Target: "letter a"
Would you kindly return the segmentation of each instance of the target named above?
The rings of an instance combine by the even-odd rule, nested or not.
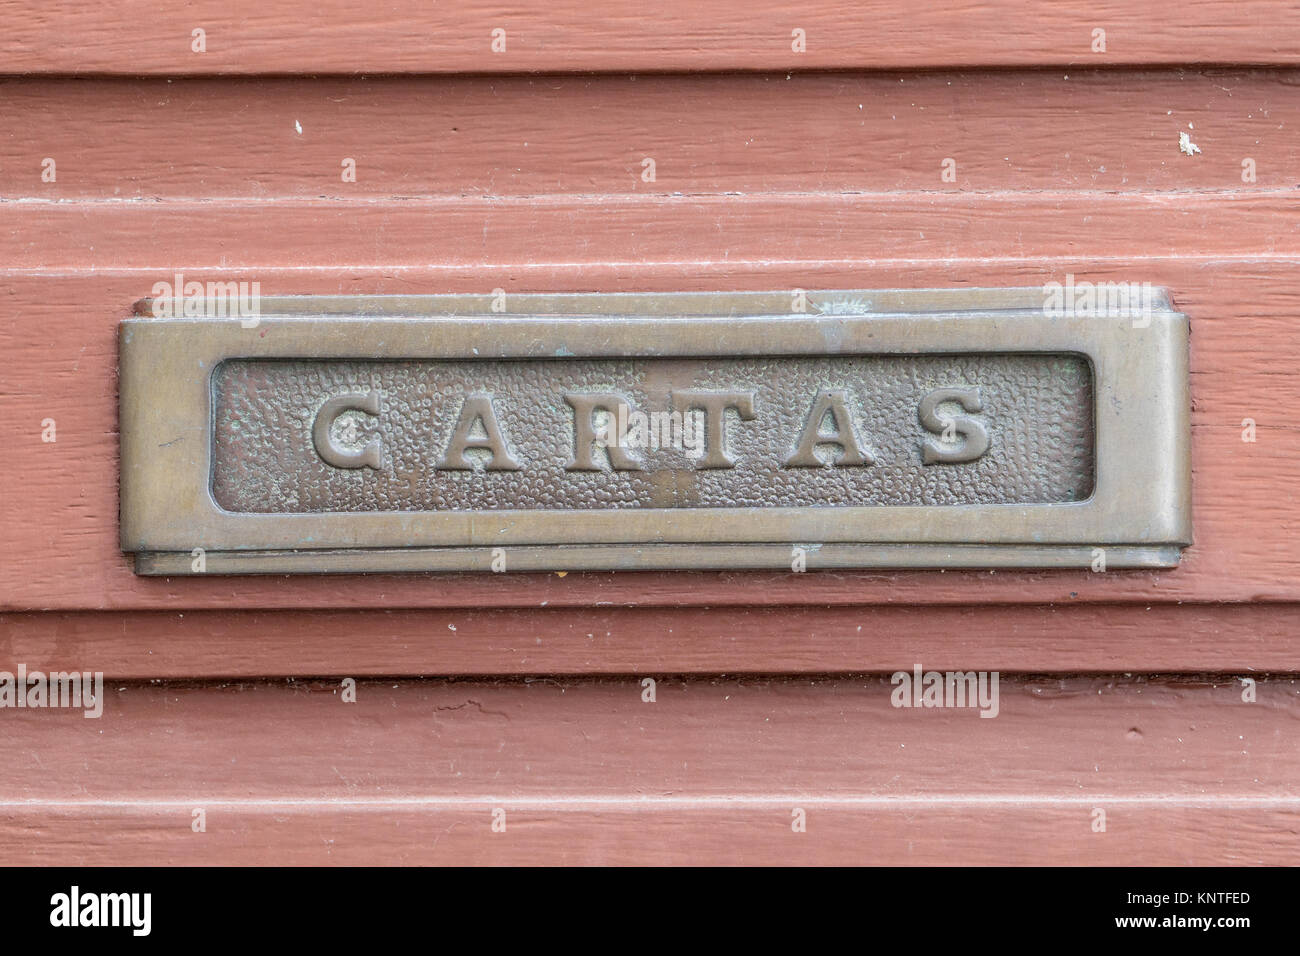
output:
[[[803,429],[796,449],[785,461],[786,467],[832,467],[836,465],[855,465],[874,464],[874,459],[861,448],[855,436],[851,416],[846,406],[846,392],[823,390],[817,396],[811,412]],[[843,451],[838,460],[833,458],[824,462],[816,453],[817,446],[825,444],[838,445]],[[824,435],[821,430],[823,424],[828,415],[832,420],[834,431]]]
[[[477,393],[466,397],[460,417],[444,457],[437,468],[451,470],[471,470],[474,464],[466,457],[465,451],[470,448],[483,449],[491,452],[491,459],[485,470],[518,470],[520,466],[507,449],[492,403],[492,395],[488,393]],[[482,421],[484,437],[473,437],[471,433],[476,423]]]

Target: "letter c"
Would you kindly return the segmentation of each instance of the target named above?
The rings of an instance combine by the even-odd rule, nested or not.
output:
[[[348,450],[336,444],[331,434],[332,425],[344,412],[352,410],[363,411],[371,415],[378,415],[380,410],[380,392],[374,391],[365,394],[350,393],[334,397],[323,404],[315,419],[312,432],[315,449],[320,458],[328,464],[337,468],[352,469],[368,467],[378,470],[382,467],[381,442],[376,438],[358,451]]]

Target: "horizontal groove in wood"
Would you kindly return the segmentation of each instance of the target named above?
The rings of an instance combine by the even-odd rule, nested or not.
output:
[[[1180,255],[1142,260],[1073,259],[997,261],[877,261],[848,245],[857,258],[843,263],[775,261],[684,270],[675,266],[548,268],[507,278],[470,265],[444,270],[413,265],[403,270],[315,265],[296,270],[257,269],[265,293],[483,291],[502,280],[509,291],[570,290],[1035,285],[1069,271],[1097,280],[1148,280],[1171,288],[1176,304],[1192,317],[1194,543],[1177,570],[1158,572],[819,572],[805,575],[753,572],[407,576],[148,580],[135,577],[117,545],[116,323],[165,271],[93,275],[8,278],[0,321],[0,427],[11,450],[9,465],[0,475],[0,609],[414,607],[811,604],[921,604],[1230,601],[1297,601],[1300,520],[1294,478],[1300,435],[1288,412],[1300,399],[1294,368],[1300,360],[1300,340],[1293,333],[1300,292],[1300,263],[1293,259],[1189,259]],[[163,261],[187,241],[178,222],[150,255]],[[42,444],[40,422],[48,416],[58,421],[58,443]],[[1242,443],[1241,421],[1248,416],[1258,423],[1258,442]],[[251,228],[246,224],[222,242],[238,251]],[[1194,229],[1178,239],[1191,244]]]
[[[395,0],[377,8],[344,3],[279,0],[253,7],[206,0],[170,7],[134,0],[90,6],[67,1],[37,6],[30,0],[4,0],[0,12],[7,27],[0,39],[0,71],[58,73],[329,73],[716,70],[1034,65],[1089,66],[1119,63],[1295,63],[1300,57],[1300,32],[1286,7],[1260,0],[1097,0],[1084,11],[1066,5],[1029,5],[1003,0],[956,6],[869,0],[852,4],[817,0],[794,8],[782,0],[720,0],[708,4],[677,2],[648,7],[633,0],[611,0],[597,7],[581,0],[526,0],[506,8],[481,0],[448,4]],[[193,30],[204,29],[204,53],[194,53]],[[494,30],[504,30],[504,49],[493,52]],[[1105,29],[1105,51],[1094,49],[1097,28]],[[807,37],[802,53],[795,50],[795,29]]]
[[[1300,160],[1300,74],[1296,70],[1187,72],[1124,69],[1067,71],[649,76],[319,78],[61,80],[29,78],[0,81],[0,197],[58,199],[365,197],[685,194],[714,193],[1046,190],[1073,189],[1123,191],[1293,187]],[[348,157],[357,163],[356,182],[343,183],[341,165]],[[1189,156],[1180,150],[1178,134],[1187,132],[1201,153]],[[956,182],[941,180],[943,160],[956,161]],[[57,180],[43,181],[42,161],[55,159]],[[1243,184],[1244,159],[1253,159],[1255,182]],[[642,179],[646,157],[655,160],[654,182]]]
[[[1217,672],[1247,675],[1300,669],[1294,643],[1300,628],[1300,604],[1067,605],[898,606],[317,611],[45,612],[0,615],[0,670],[103,671],[110,680],[134,679],[440,675],[497,675],[893,672],[919,663],[938,669],[1056,672]]]
[[[1022,862],[1031,850],[1063,862],[1068,855],[1115,861],[1114,840],[1142,860],[1296,862],[1300,753],[1287,730],[1300,709],[1300,683],[1288,677],[1260,680],[1254,703],[1245,703],[1237,680],[1003,677],[997,718],[982,719],[975,710],[894,708],[888,678],[658,681],[655,703],[643,703],[640,680],[360,682],[354,705],[340,702],[337,684],[127,685],[108,688],[104,717],[87,721],[78,712],[23,710],[6,714],[6,774],[0,777],[0,842],[6,855],[51,862],[75,854],[192,854],[191,859],[249,859],[252,845],[303,860],[330,860],[332,839],[342,859],[378,861],[393,853],[420,861],[542,852],[567,839],[573,854],[628,851],[629,835],[678,828],[703,840],[670,839],[662,857],[719,859],[750,846],[756,853],[833,855],[830,832],[863,853],[874,835],[881,860],[937,862],[940,835],[957,839],[947,851]],[[808,834],[827,830],[804,851],[776,841],[798,839],[789,827],[795,806],[808,814]],[[206,834],[189,830],[195,807],[206,807]],[[490,830],[495,807],[506,810],[506,834]],[[1107,810],[1106,834],[1091,832],[1096,808]],[[398,847],[399,827],[420,822]],[[358,842],[366,831],[376,836],[366,851]],[[711,824],[723,824],[719,836],[703,837]],[[461,830],[445,844],[434,836]]]

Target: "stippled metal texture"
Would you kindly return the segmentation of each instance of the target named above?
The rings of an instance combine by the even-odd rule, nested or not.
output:
[[[1077,355],[991,355],[972,356],[873,356],[704,360],[598,360],[406,362],[239,361],[224,362],[214,375],[213,497],[231,512],[323,512],[652,508],[829,507],[840,505],[935,505],[1076,501],[1089,497],[1093,484],[1092,393],[1088,363]],[[617,392],[644,415],[671,410],[673,392],[702,389],[752,394],[754,416],[746,422],[734,408],[724,415],[725,441],[734,467],[699,467],[703,441],[675,420],[630,450],[643,469],[613,469],[606,455],[598,456],[599,470],[571,470],[577,412],[562,399],[565,392]],[[922,443],[943,440],[923,428],[917,409],[924,396],[947,386],[977,390],[983,409],[973,416],[989,431],[989,450],[974,461],[924,464]],[[805,428],[815,397],[824,389],[843,390],[857,441],[873,461],[852,467],[835,464],[840,451],[829,441],[818,450],[824,467],[790,467],[785,463]],[[518,469],[492,471],[488,449],[469,449],[473,470],[440,468],[468,394],[490,394],[500,431]],[[338,468],[324,461],[313,446],[313,424],[324,402],[335,395],[372,392],[382,397],[378,416],[354,410],[333,421],[335,442],[363,447],[376,440],[383,451],[380,468]]]

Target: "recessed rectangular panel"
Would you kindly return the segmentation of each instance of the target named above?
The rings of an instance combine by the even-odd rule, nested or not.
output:
[[[1108,567],[1172,565],[1191,536],[1188,497],[1187,323],[1158,291],[1108,311],[1052,310],[1039,289],[808,293],[804,311],[791,312],[787,293],[518,296],[506,303],[470,296],[263,299],[255,316],[203,319],[137,318],[122,324],[122,542],[143,573],[753,567],[968,567],[1093,565],[1102,553]]]
[[[1079,355],[993,354],[960,356],[852,356],[697,359],[428,361],[226,361],[214,372],[212,494],[226,511],[256,513],[697,508],[833,507],[839,505],[954,505],[1069,502],[1089,498],[1093,483],[1092,387],[1088,362]],[[577,411],[564,398],[574,393],[614,393],[626,398],[622,444],[636,467],[613,467],[608,453],[593,453],[598,469],[573,469]],[[921,401],[941,389],[953,389],[981,407],[968,417],[988,435],[986,450],[947,463],[925,462],[925,446],[949,447],[957,459],[967,440],[927,430],[917,414]],[[313,426],[322,404],[340,394],[379,394],[378,414],[350,410],[331,422],[335,441],[378,445],[378,467],[341,468],[327,462],[314,447]],[[492,423],[516,468],[495,468],[482,419],[466,450],[471,469],[446,466],[469,395],[489,395]],[[844,392],[849,425],[840,437],[831,411],[818,424],[815,467],[787,464],[825,388]],[[724,406],[718,437],[709,433],[707,417],[674,411],[674,396],[703,392],[744,395],[753,417]],[[852,442],[872,463],[839,465],[845,449],[830,437]],[[733,464],[705,468],[710,440],[717,443]],[[966,413],[957,400],[938,404],[936,413]],[[606,412],[618,439],[617,406]],[[644,420],[644,441],[635,430],[635,416]]]

